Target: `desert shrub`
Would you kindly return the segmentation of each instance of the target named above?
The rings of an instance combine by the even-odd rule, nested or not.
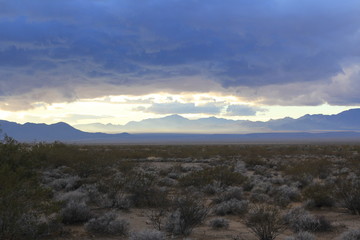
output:
[[[251,191],[254,186],[254,184],[251,180],[251,176],[250,178],[246,178],[248,179],[242,184],[243,190],[247,192]]]
[[[18,174],[9,172],[5,173],[0,170],[1,187],[0,188],[0,239],[36,239],[39,235],[43,234],[43,223],[41,222],[41,218],[47,218],[52,213],[57,213],[59,208],[57,203],[52,201],[49,197],[50,196],[49,192],[43,189],[35,182],[26,182],[30,179],[25,180],[11,175]],[[13,181],[20,181],[18,182],[11,182]],[[7,177],[5,181],[4,177]]]
[[[141,169],[135,169],[125,174],[125,173],[118,172],[100,182],[99,189],[100,192],[107,194],[109,199],[112,199],[112,207],[120,209],[128,209],[133,206],[140,207],[155,207],[160,206],[164,204],[168,201],[167,196],[167,191],[163,188],[158,187],[158,180],[156,174],[148,171],[147,172]]]
[[[331,231],[333,228],[333,226],[332,226],[330,221],[324,216],[320,215],[320,216],[317,215],[315,216],[318,222],[318,226],[316,230],[318,232],[322,232]]]
[[[159,188],[157,185],[157,180],[156,175],[140,171],[135,171],[127,176],[126,181],[125,189],[131,194],[130,198],[133,204],[137,207],[156,207],[168,204],[167,191],[163,188]]]
[[[249,210],[245,223],[248,228],[257,236],[259,240],[271,240],[275,239],[278,234],[283,230],[285,225],[281,216],[279,208],[271,205],[259,204],[252,206]]]
[[[93,191],[94,195],[97,205],[104,206],[109,206],[113,208],[128,210],[133,206],[133,203],[130,194],[128,194],[126,189],[127,185],[125,184],[134,184],[130,181],[127,183],[128,179],[129,178],[120,172],[116,172],[116,173],[107,178],[102,179],[99,183],[98,187],[98,191]]]
[[[329,175],[325,180],[324,178],[324,184],[328,185],[335,186],[337,178],[337,177],[333,175]]]
[[[113,197],[112,202],[112,207],[119,209],[126,210],[128,210],[134,205],[132,200],[132,196],[124,193],[119,193]]]
[[[287,206],[291,203],[291,199],[288,196],[284,195],[275,195],[273,198],[273,203],[278,206],[282,207],[286,207]]]
[[[137,232],[132,232],[130,236],[129,240],[165,240],[166,238],[165,234],[159,231],[155,230],[145,230]]]
[[[215,203],[219,203],[233,199],[242,200],[244,197],[243,189],[240,187],[228,187],[225,191],[221,193],[218,197],[213,199],[214,204]]]
[[[340,239],[341,240],[360,240],[360,229],[351,229],[341,234]]]
[[[92,216],[92,214],[90,210],[84,202],[69,201],[61,211],[62,222],[65,224],[83,223],[89,220]]]
[[[270,196],[266,195],[268,194],[262,193],[252,192],[250,196],[250,200],[255,203],[259,203],[268,202],[270,201]]]
[[[290,237],[286,237],[285,240],[314,240],[316,239],[314,235],[308,232],[299,232],[295,235]]]
[[[272,180],[265,177],[266,176],[256,175],[250,175],[252,176],[248,177],[246,181],[244,182],[242,186],[245,191],[268,192],[272,186],[271,181]]]
[[[103,208],[109,208],[115,205],[114,202],[115,198],[113,197],[111,200],[107,193],[103,193],[98,190],[97,184],[83,184],[79,189],[80,192],[85,193],[89,202],[90,203]]]
[[[76,175],[71,175],[72,171],[70,168],[63,166],[57,168],[49,170],[43,172],[42,181],[45,185],[56,191],[64,190],[67,191],[73,190],[81,186],[81,179],[80,177]]]
[[[137,164],[133,161],[124,160],[117,162],[116,168],[121,172],[126,174],[127,173],[131,172],[135,169],[136,165]]]
[[[29,214],[23,214],[18,222],[19,226],[19,230],[15,239],[41,239],[46,237],[55,236],[61,233],[63,229],[63,225],[61,223],[59,218],[56,214],[45,218],[37,215],[27,213]]]
[[[105,169],[110,165],[107,160],[98,148],[85,146],[81,147],[74,145],[69,145],[59,142],[54,142],[54,143],[41,146],[36,149],[41,154],[42,164],[51,168],[56,168],[60,166],[66,166],[74,170],[75,174],[82,178],[86,178],[92,175],[99,174],[103,174]]]
[[[312,179],[317,177],[322,178],[326,178],[331,172],[331,168],[332,164],[329,160],[325,159],[313,159],[315,160],[310,160],[300,161],[290,165],[287,165],[283,170],[285,174],[286,175],[290,176],[294,181],[298,181],[303,185],[301,186],[305,186],[312,182]]]
[[[41,219],[47,219],[53,213],[57,213],[59,209],[57,203],[53,201],[51,192],[41,186],[37,172],[39,167],[39,160],[35,158],[32,150],[25,145],[17,142],[13,139],[9,137],[5,137],[0,143],[0,233],[0,239],[35,239],[45,233]]]
[[[291,200],[291,201],[295,201],[296,200],[300,197],[300,193],[298,189],[299,188],[293,187],[295,186],[282,185],[279,187],[274,191],[276,195],[285,196]]]
[[[165,177],[159,180],[159,185],[162,186],[166,186],[171,187],[177,185],[178,182],[174,179],[167,177]]]
[[[167,176],[172,179],[179,179],[181,175],[180,173],[176,172],[170,172],[170,174],[169,172]]]
[[[266,166],[262,165],[255,165],[253,168],[253,169],[255,173],[255,174],[262,175],[266,174],[268,169]]]
[[[129,228],[129,222],[123,219],[117,219],[117,215],[113,212],[109,212],[99,217],[90,219],[85,225],[85,228],[88,232],[100,234],[105,234],[116,235],[125,236],[128,234]]]
[[[51,221],[47,219],[42,218],[36,214],[32,213],[28,213],[20,216],[20,218],[15,222],[4,222],[0,218],[0,226],[2,231],[0,233],[0,239],[38,239],[43,236],[49,235],[56,232],[61,230],[61,226],[58,219],[54,219]],[[57,228],[55,229],[51,228],[51,224]]]
[[[213,230],[214,229],[227,229],[229,226],[229,221],[223,218],[216,218],[212,220],[209,223]]]
[[[168,206],[164,206],[154,209],[152,209],[147,215],[148,218],[153,227],[157,230],[160,231],[163,229],[164,222],[166,217],[167,217],[169,211]]]
[[[329,221],[323,216],[316,216],[311,214],[307,211],[300,207],[299,207],[291,209],[286,215],[285,213],[284,219],[285,221],[291,229],[295,232],[307,231],[312,232],[322,232],[331,230],[332,227]]]
[[[164,205],[169,205],[168,201],[169,201],[167,197],[168,193],[166,189],[162,188],[154,187],[152,187],[141,193],[140,191],[132,191],[131,194],[130,198],[136,207],[160,207]]]
[[[337,200],[353,214],[360,215],[360,178],[356,177],[352,178],[339,178],[335,187],[335,192]]]
[[[252,189],[251,192],[256,193],[268,193],[272,191],[273,189],[273,185],[265,179],[256,179],[255,181],[254,179],[254,184]]]
[[[159,231],[163,230],[165,223],[166,218],[168,217],[169,213],[174,206],[173,207],[172,201],[167,200],[162,202],[164,203],[162,204],[160,204],[154,208],[153,208],[146,214],[152,225],[155,229]]]
[[[174,235],[182,235],[187,236],[192,232],[193,228],[202,223],[208,213],[208,208],[203,204],[201,200],[198,196],[186,195],[185,197],[181,197],[174,201],[174,207],[175,211],[171,213],[166,222],[165,227],[166,231]]]
[[[313,184],[308,186],[303,190],[303,194],[304,198],[312,201],[313,206],[318,208],[323,207],[331,207],[334,205],[333,192],[333,187],[328,185],[320,184]]]
[[[208,168],[200,171],[195,171],[188,174],[180,178],[179,181],[180,185],[186,187],[188,186],[203,187],[214,182],[215,181],[219,183],[221,187],[223,187],[242,184],[246,179],[241,173],[234,172],[232,168],[225,166],[219,166],[215,167]]]
[[[216,205],[213,210],[216,215],[222,215],[220,216],[232,214],[233,215],[240,215],[246,213],[248,208],[248,201],[244,200],[238,200],[233,198],[227,201],[222,202]]]
[[[285,185],[283,185],[272,190],[270,194],[273,196],[275,204],[283,207],[287,206],[291,201],[295,201],[296,200],[300,197],[300,193],[298,189],[296,187],[292,187]]]
[[[266,161],[262,158],[258,156],[252,156],[252,157],[244,159],[245,164],[246,162],[246,166],[249,170],[253,170],[255,166],[257,166],[266,165]]]
[[[281,176],[273,176],[270,180],[271,183],[274,184],[281,185],[285,184],[285,181],[283,177]]]
[[[214,181],[216,182],[214,182],[203,187],[202,191],[207,194],[209,195],[213,195],[223,191],[223,189],[218,182]]]
[[[240,160],[236,162],[234,168],[234,172],[238,172],[242,174],[245,174],[247,171],[246,167],[246,163],[243,161]]]
[[[64,189],[66,191],[72,190],[78,187],[79,182],[80,178],[77,176],[69,176],[71,177],[67,177],[56,179],[55,178],[52,182],[48,183],[48,186],[57,191]]]
[[[61,192],[55,195],[55,199],[58,201],[65,202],[65,203],[72,202],[78,202],[78,203],[82,202],[86,202],[90,199],[89,198],[87,194],[87,193],[80,191],[80,189],[77,190],[64,193],[61,193]]]
[[[184,164],[180,166],[181,170],[180,168],[181,172],[191,172],[200,171],[204,170],[203,167],[194,165],[184,165]],[[192,161],[190,158],[190,162]]]

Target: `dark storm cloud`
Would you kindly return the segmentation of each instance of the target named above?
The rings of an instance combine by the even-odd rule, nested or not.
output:
[[[223,87],[244,87],[257,88],[267,86],[306,82],[310,85],[314,82],[328,82],[334,76],[342,72],[344,64],[353,65],[359,64],[360,46],[360,5],[357,0],[342,1],[278,0],[210,0],[206,1],[188,0],[126,0],[122,1],[80,0],[64,0],[54,1],[40,0],[24,1],[14,0],[10,1],[0,0],[0,95],[5,96],[19,95],[39,89],[54,88],[69,95],[69,100],[80,96],[77,90],[83,86],[94,86],[98,96],[109,94],[100,90],[102,85],[107,84],[116,87],[146,86],[155,85],[157,90],[165,90],[180,91],[189,89],[188,83],[184,88],[178,83],[180,79],[199,78],[219,83]],[[318,101],[328,101],[331,96],[324,94],[327,98]],[[122,94],[121,90],[117,90],[117,94]]]

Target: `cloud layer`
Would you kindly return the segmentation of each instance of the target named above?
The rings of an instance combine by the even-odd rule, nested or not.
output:
[[[224,103],[210,103],[202,105],[197,106],[193,103],[186,103],[173,102],[169,103],[154,103],[149,107],[139,107],[133,110],[148,112],[158,114],[194,114],[198,113],[214,115],[220,114],[221,111],[224,106]]]
[[[189,0],[107,1],[95,0],[73,0],[51,1],[40,0],[24,1],[10,1],[0,0],[0,107],[12,109],[30,108],[34,102],[74,101],[79,98],[127,94],[142,94],[154,92],[227,92],[266,104],[297,105],[314,105],[326,102],[334,104],[360,104],[360,99],[354,95],[360,90],[356,69],[360,66],[360,5],[357,0],[342,1],[278,0],[230,0],[226,1],[214,0],[203,1]],[[158,105],[148,111],[160,111]],[[210,109],[203,112],[217,111]]]

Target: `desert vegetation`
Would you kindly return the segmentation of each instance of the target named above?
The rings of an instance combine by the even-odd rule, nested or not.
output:
[[[356,145],[178,145],[171,146],[83,145],[70,145],[58,142],[24,144],[5,136],[0,144],[0,239],[145,239],[246,239],[253,240],[292,239],[297,240],[330,239],[349,240],[360,239],[360,146]]]

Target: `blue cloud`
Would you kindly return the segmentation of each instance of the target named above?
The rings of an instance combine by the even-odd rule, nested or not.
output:
[[[225,88],[242,86],[254,88],[271,85],[280,85],[297,82],[329,82],[332,77],[342,72],[344,64],[359,64],[360,16],[360,6],[357,0],[342,1],[278,0],[230,0],[226,1],[214,0],[203,1],[189,0],[159,0],[139,1],[127,0],[123,1],[77,0],[49,1],[42,0],[22,1],[16,0],[10,1],[0,0],[0,80],[8,95],[14,95],[38,88],[54,87],[59,88],[73,84],[78,86],[93,84],[97,86],[105,83],[120,86],[124,85],[129,86],[155,84],[162,91],[170,88],[164,79],[172,80],[198,76],[218,83]],[[172,91],[180,91],[178,83]]]

